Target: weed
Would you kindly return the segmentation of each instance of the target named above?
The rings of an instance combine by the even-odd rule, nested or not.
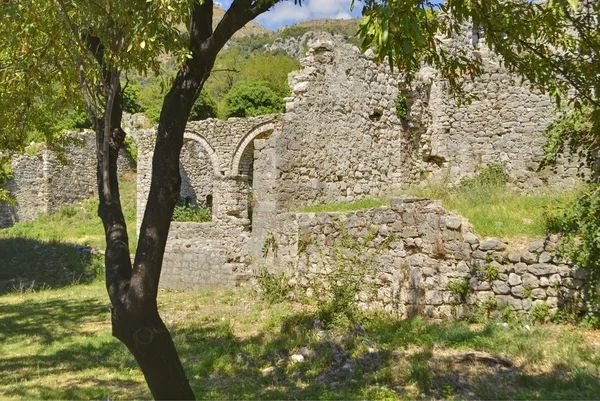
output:
[[[265,266],[261,266],[256,277],[261,297],[271,304],[274,304],[282,302],[286,300],[290,290],[287,279],[284,273],[270,273]]]
[[[499,272],[498,267],[492,264],[488,264],[486,270],[486,274],[489,280],[491,281],[498,280],[499,276]]]
[[[532,288],[528,286],[524,288],[523,293],[524,298],[532,299]]]
[[[547,234],[547,223],[549,216],[555,216],[560,214],[560,209],[555,205],[562,205],[571,201],[577,191],[559,192],[550,189],[545,193],[521,195],[507,188],[504,183],[506,179],[500,168],[494,167],[491,172],[480,173],[479,177],[463,180],[460,185],[450,188],[447,179],[440,182],[430,182],[424,188],[413,188],[408,191],[413,195],[441,200],[445,208],[456,211],[468,219],[473,225],[476,234],[483,236],[510,238],[525,236],[540,237]]]
[[[300,212],[311,212],[315,213],[322,212],[335,212],[352,211],[369,209],[379,207],[389,203],[387,199],[363,199],[358,201],[316,205],[311,205],[300,208]]]
[[[262,257],[265,258],[268,256],[269,252],[272,252],[276,257],[277,255],[278,249],[278,245],[274,235],[272,232],[268,232],[265,240],[261,249]]]
[[[175,206],[173,214],[172,221],[177,222],[196,222],[200,223],[205,222],[210,222],[212,219],[212,214],[210,210],[199,208],[189,204],[187,204],[183,201],[181,201]]]
[[[61,216],[67,218],[71,218],[77,214],[77,212],[76,208],[72,205],[62,205],[59,210],[60,217]]]
[[[458,279],[456,280],[452,280],[448,281],[446,288],[448,290],[459,298],[464,301],[469,293],[470,291],[470,285],[468,279]]]
[[[497,300],[494,298],[489,298],[483,302],[479,302],[478,307],[479,313],[489,319],[491,312],[497,310],[498,306]]]
[[[406,97],[400,92],[399,91],[395,105],[396,115],[401,118],[406,119],[408,116],[408,106]]]
[[[531,318],[533,322],[545,323],[549,321],[550,320],[549,309],[547,304],[545,303],[542,303],[535,305],[533,309],[531,311]]]

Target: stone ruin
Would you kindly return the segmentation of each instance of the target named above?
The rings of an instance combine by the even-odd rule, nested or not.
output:
[[[516,190],[532,191],[549,187],[565,189],[577,184],[577,162],[564,158],[555,171],[536,171],[542,157],[543,132],[552,119],[551,100],[518,84],[493,54],[477,45],[471,50],[483,60],[485,75],[467,86],[479,99],[461,108],[444,92],[444,84],[431,68],[423,68],[409,88],[400,74],[391,72],[387,64],[375,64],[372,52],[361,54],[357,48],[320,33],[301,62],[302,69],[288,77],[293,96],[287,97],[285,114],[223,121],[212,119],[188,124],[181,156],[182,200],[212,210],[211,223],[172,222],[164,259],[161,286],[172,288],[191,288],[209,286],[231,286],[249,282],[261,265],[285,275],[296,290],[311,295],[330,272],[327,261],[349,236],[374,263],[372,271],[364,278],[370,290],[361,295],[365,303],[404,316],[420,312],[437,317],[455,315],[490,302],[519,311],[528,311],[542,303],[551,309],[568,305],[578,308],[584,307],[584,271],[574,270],[555,255],[555,241],[544,241],[516,250],[498,240],[481,240],[471,233],[469,223],[429,200],[393,196],[389,207],[346,213],[303,213],[295,211],[303,205],[348,201],[401,194],[404,187],[435,179],[451,185],[489,165],[504,164]],[[141,222],[150,185],[155,129],[127,128],[138,144],[138,229]],[[462,299],[449,289],[448,282],[467,282],[470,291]],[[396,115],[395,105],[399,95],[406,97],[409,113],[405,119]]]
[[[374,64],[372,53],[361,54],[358,49],[325,36],[311,44],[300,71],[289,75],[293,95],[286,99],[286,114],[245,119],[209,120],[188,124],[181,166],[183,182],[181,196],[198,205],[213,207],[211,223],[172,223],[164,259],[161,286],[175,288],[247,284],[262,265],[274,273],[283,273],[297,293],[313,295],[331,272],[331,258],[349,238],[357,243],[367,259],[373,258],[373,269],[364,279],[370,289],[361,295],[365,304],[405,316],[420,312],[435,317],[454,316],[486,304],[526,312],[542,304],[551,310],[560,307],[584,308],[584,270],[575,270],[555,255],[555,239],[514,248],[500,241],[476,238],[467,222],[430,200],[392,197],[391,206],[351,213],[304,213],[295,211],[302,205],[349,201],[402,193],[404,187],[421,183],[426,177],[453,184],[489,165],[504,164],[516,189],[531,191],[551,187],[565,189],[577,184],[577,163],[564,159],[556,171],[536,171],[543,154],[543,131],[552,119],[550,100],[519,85],[485,49],[477,49],[487,71],[481,79],[469,85],[480,99],[460,108],[443,91],[444,82],[436,78],[433,70],[424,67],[411,88],[385,64]],[[154,130],[149,130],[140,135],[140,159],[138,163],[138,218],[141,218],[149,186]],[[408,99],[409,113],[406,119],[396,116],[395,105],[399,93]],[[469,292],[462,298],[449,289],[449,282],[465,283]]]

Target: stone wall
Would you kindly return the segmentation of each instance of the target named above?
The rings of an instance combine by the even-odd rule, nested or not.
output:
[[[441,207],[439,202],[409,197],[391,199],[391,207],[346,213],[265,213],[260,220],[263,224],[255,224],[250,246],[254,266],[266,265],[274,272],[284,272],[297,293],[312,296],[328,279],[335,269],[348,268],[356,270],[361,264],[368,267],[368,271],[361,280],[364,290],[360,295],[361,300],[370,307],[383,309],[401,316],[420,314],[436,317],[455,316],[480,309],[499,310],[507,306],[513,310],[524,313],[529,312],[538,305],[545,304],[550,312],[559,308],[583,309],[585,271],[574,269],[555,255],[556,241],[539,241],[523,246],[512,247],[496,239],[482,240],[473,234],[467,221]],[[274,238],[276,245],[271,252],[263,252],[268,237]],[[460,296],[458,291],[450,288],[465,286],[466,293]]]
[[[461,106],[446,91],[446,83],[432,68],[424,67],[417,74],[412,86],[402,85],[402,93],[407,97],[409,108],[408,123],[415,138],[422,177],[454,184],[464,177],[472,177],[481,169],[491,165],[504,165],[510,175],[514,187],[529,192],[551,187],[564,189],[576,186],[580,181],[577,177],[578,159],[570,160],[566,156],[561,159],[555,173],[547,169],[538,173],[539,162],[544,158],[543,146],[546,141],[542,134],[554,118],[553,104],[548,96],[536,90],[531,90],[529,84],[516,75],[509,73],[503,65],[500,57],[492,53],[467,26],[460,35],[447,44],[464,51],[469,56],[481,60],[484,73],[473,81],[465,79],[465,93],[473,97],[470,105],[464,98]]]
[[[255,140],[268,137],[280,129],[280,115],[266,115],[247,119],[232,118],[225,121],[214,119],[187,123],[181,157],[180,172],[182,179],[181,198],[186,199],[192,204],[205,207],[210,195],[213,203],[213,217],[217,215],[220,207],[222,215],[227,213],[231,207],[247,210],[247,195],[253,175],[248,171],[251,167]],[[136,130],[134,134],[138,147],[138,162],[137,225],[140,226],[150,188],[156,129]],[[239,191],[233,195],[226,182],[237,179]],[[235,214],[243,213],[243,211],[231,212]]]
[[[12,160],[12,169],[14,173],[14,178],[6,184],[6,188],[16,198],[17,206],[0,205],[0,227],[8,227],[18,222],[32,220],[41,214],[57,212],[61,205],[73,203],[87,198],[97,193],[96,174],[96,153],[95,136],[93,132],[69,133],[75,140],[74,144],[67,146],[64,150],[63,154],[66,160],[62,162],[53,151],[45,148],[44,144],[38,144],[39,152],[35,156],[19,155],[14,156]],[[129,155],[122,151],[119,158],[119,173],[132,171],[133,163]]]
[[[362,55],[356,47],[340,42],[333,42],[330,35],[323,34],[324,39],[311,43],[306,57],[301,60],[302,70],[291,74],[289,79],[294,97],[288,98],[282,136],[280,143],[272,143],[280,160],[277,166],[280,176],[279,203],[291,205],[346,201],[383,195],[415,180],[415,173],[412,148],[409,133],[394,112],[399,83],[398,76],[391,73],[387,64],[377,64],[372,61],[372,52]]]

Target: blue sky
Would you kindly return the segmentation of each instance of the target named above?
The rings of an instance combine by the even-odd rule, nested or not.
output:
[[[287,0],[278,3],[273,8],[256,19],[256,21],[269,29],[274,30],[287,25],[291,25],[301,21],[314,19],[331,18],[350,18],[360,16],[361,5],[359,2],[357,7],[351,13],[350,8],[352,0],[302,0],[302,7],[295,5],[293,0]],[[231,3],[231,0],[215,0],[226,10]]]

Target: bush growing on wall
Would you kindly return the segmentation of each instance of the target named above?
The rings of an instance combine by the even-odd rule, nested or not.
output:
[[[249,117],[273,113],[280,113],[284,111],[284,103],[267,84],[260,82],[237,82],[228,93],[225,98],[226,117]]]

